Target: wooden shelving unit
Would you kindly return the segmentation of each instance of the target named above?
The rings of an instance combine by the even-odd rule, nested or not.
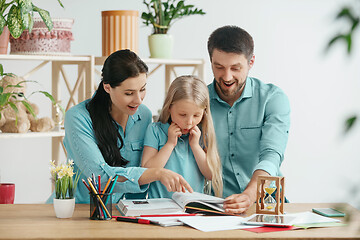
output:
[[[8,60],[20,62],[25,61],[39,62],[39,64],[22,76],[26,79],[46,65],[51,63],[51,78],[52,80],[51,93],[56,101],[62,100],[60,94],[62,79],[69,93],[69,101],[62,104],[66,110],[82,101],[91,97],[96,89],[95,82],[95,74],[101,74],[96,70],[95,66],[102,65],[107,57],[97,57],[90,55],[79,56],[69,55],[60,56],[38,55],[0,55],[0,60]],[[176,69],[179,67],[188,67],[193,68],[192,74],[199,76],[202,79],[204,79],[204,60],[200,59],[143,59],[144,62],[149,65],[149,77],[160,68],[165,67],[165,73],[164,79],[166,93],[171,81],[177,76]],[[0,139],[13,138],[26,138],[51,137],[52,145],[52,158],[55,162],[59,162],[60,146],[65,150],[62,141],[64,134],[64,130],[56,131],[42,133],[35,133],[31,132],[22,134],[18,134],[0,133]],[[76,65],[78,70],[76,82],[70,80],[66,72],[65,65]],[[55,113],[53,110],[52,117],[55,118]]]

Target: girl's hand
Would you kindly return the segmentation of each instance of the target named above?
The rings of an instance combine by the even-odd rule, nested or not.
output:
[[[167,169],[160,169],[160,177],[159,179],[162,184],[166,187],[168,192],[185,192],[185,190],[188,190],[189,192],[193,192],[193,190],[191,187],[183,177],[179,174]]]
[[[190,131],[189,139],[189,143],[191,147],[199,145],[199,141],[201,136],[201,131],[197,125],[195,125]]]
[[[167,143],[171,144],[174,148],[177,144],[178,136],[179,138],[182,134],[181,129],[177,124],[173,122],[169,127],[168,132],[168,139]]]

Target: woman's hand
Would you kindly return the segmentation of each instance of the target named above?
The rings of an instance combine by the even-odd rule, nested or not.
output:
[[[195,125],[191,130],[190,128],[189,143],[191,147],[193,147],[199,145],[199,141],[201,136],[201,131],[197,125]]]
[[[188,190],[189,192],[193,192],[193,190],[189,184],[187,182],[181,175],[174,172],[170,170],[166,169],[158,169],[160,170],[159,175],[159,181],[167,188],[168,192],[185,192],[185,190]]]
[[[181,129],[177,124],[173,122],[169,127],[168,130],[168,138],[167,143],[172,145],[174,148],[177,144],[177,140],[182,134]]]

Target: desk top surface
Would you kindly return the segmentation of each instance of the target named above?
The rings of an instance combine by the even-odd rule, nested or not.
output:
[[[169,227],[122,222],[118,222],[114,220],[102,221],[89,220],[89,205],[85,204],[76,204],[75,211],[73,217],[69,219],[56,219],[52,204],[0,204],[0,239],[109,239],[216,239],[323,239],[360,239],[360,211],[354,208],[349,205],[345,204],[347,211],[351,213],[351,219],[347,226],[342,227],[320,228],[267,233],[255,233],[242,230],[221,231],[213,232],[202,232],[185,226]],[[334,204],[319,203],[315,204],[309,204],[294,203],[290,204],[285,204],[285,211],[290,213],[295,212],[311,211],[313,207],[330,207]],[[251,215],[254,211],[254,207],[248,211],[247,215]],[[114,216],[117,212],[114,206],[113,212]],[[346,221],[343,217],[341,221]]]

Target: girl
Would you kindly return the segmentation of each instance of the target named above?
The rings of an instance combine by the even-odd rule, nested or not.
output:
[[[115,186],[113,198],[115,204],[124,193],[137,193],[144,192],[147,188],[149,183],[153,181],[160,181],[167,186],[179,186],[192,190],[187,182],[178,174],[171,171],[158,168],[140,168],[140,160],[142,153],[144,133],[151,121],[152,115],[149,109],[142,104],[146,91],[146,80],[148,68],[144,62],[133,52],[129,50],[120,50],[112,54],[106,59],[102,71],[102,79],[96,92],[93,97],[73,107],[67,111],[65,119],[65,134],[64,143],[69,159],[74,159],[74,170],[82,173],[80,178],[85,179],[93,173],[97,176],[100,175],[104,184],[112,176],[119,175],[118,182]],[[75,197],[77,203],[89,203],[89,192],[80,180],[79,180]]]
[[[148,167],[165,168],[178,173],[184,177],[190,184],[194,191],[200,192],[204,192],[204,188],[205,180],[211,180],[213,189],[216,196],[222,196],[222,183],[221,164],[217,149],[214,129],[210,110],[208,89],[205,83],[199,79],[193,76],[182,76],[175,79],[170,86],[158,122],[150,124],[145,134],[144,147],[142,162],[142,167]],[[149,198],[155,198],[166,197],[171,198],[171,192],[183,190],[181,185],[175,183],[175,187],[168,185],[163,186],[158,182],[153,182],[149,188]]]

